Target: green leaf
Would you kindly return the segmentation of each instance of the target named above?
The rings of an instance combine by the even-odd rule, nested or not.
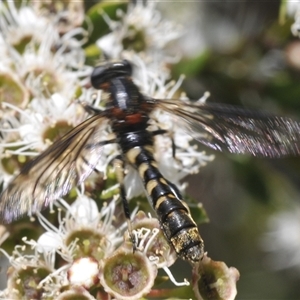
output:
[[[206,50],[196,57],[192,59],[186,60],[181,60],[177,65],[173,67],[173,73],[174,77],[177,77],[183,74],[187,76],[192,76],[198,74],[206,65],[207,64],[212,53],[210,51]]]
[[[101,51],[96,45],[97,44],[92,44],[88,46],[84,49],[84,50],[86,58],[89,59],[96,59],[100,57]]]
[[[90,37],[89,41],[89,45],[94,43],[101,37],[109,32],[110,30],[108,25],[101,14],[104,13],[111,19],[115,20],[117,16],[116,15],[117,10],[120,9],[125,11],[128,4],[127,1],[117,2],[106,0],[108,1],[102,1],[98,3],[92,7],[88,10],[87,15],[92,23],[93,25],[93,31]]]
[[[185,196],[185,199],[188,206],[190,210],[190,212],[196,224],[208,223],[209,222],[209,218],[206,211],[202,205],[202,203],[200,203],[194,199],[188,196]]]
[[[279,24],[282,25],[285,23],[287,14],[287,0],[281,0],[281,2],[279,12]]]

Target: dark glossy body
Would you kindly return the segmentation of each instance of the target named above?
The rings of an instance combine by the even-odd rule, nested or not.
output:
[[[120,65],[113,70],[114,65],[103,67],[100,70],[96,68],[92,75],[92,82],[95,88],[100,88],[106,91],[110,94],[111,99],[106,110],[112,123],[112,129],[117,138],[117,142],[121,149],[123,158],[125,162],[129,163],[137,169],[143,180],[144,186],[150,197],[153,207],[156,212],[163,231],[166,237],[173,246],[178,256],[193,262],[199,261],[203,255],[203,242],[199,234],[197,227],[190,214],[188,208],[182,200],[179,192],[174,190],[158,170],[156,163],[153,157],[153,139],[154,133],[147,130],[149,118],[149,114],[155,107],[151,99],[147,98],[140,93],[136,85],[132,82],[131,75],[131,70],[124,72],[127,68],[126,61],[123,69]]]

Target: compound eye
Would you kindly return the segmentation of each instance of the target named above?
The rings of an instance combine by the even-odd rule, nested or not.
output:
[[[114,73],[114,74],[122,76],[131,76],[132,74],[132,65],[129,61],[124,59],[123,61],[117,62],[112,63],[110,67],[108,68],[111,69]]]
[[[124,71],[130,76],[132,75],[133,67],[132,69],[132,64],[127,60],[123,60],[122,62],[124,67]]]
[[[107,68],[104,64],[103,66],[99,66],[95,67],[91,75],[91,83],[94,88],[99,89],[101,84],[102,84],[106,81],[104,76],[107,71]]]
[[[106,83],[113,79],[113,78],[125,76],[131,76],[132,74],[132,66],[130,62],[126,60],[124,60],[120,62],[109,63],[95,67],[91,75],[91,83],[94,88],[99,89],[103,83]]]

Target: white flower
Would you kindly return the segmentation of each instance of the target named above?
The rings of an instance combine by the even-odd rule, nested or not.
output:
[[[84,1],[80,0],[74,1],[38,1],[32,0],[34,1],[30,1],[30,5],[38,15],[42,15],[51,21],[55,26],[61,35],[66,32],[70,32],[74,28],[81,26],[84,19]]]
[[[16,8],[13,1],[7,1],[7,7],[4,3],[0,2],[0,12],[1,16],[0,29],[0,39],[3,43],[10,59],[10,68],[15,71],[24,82],[32,94],[39,97],[47,92],[48,97],[53,93],[59,92],[68,97],[73,96],[76,89],[76,81],[79,77],[88,76],[92,69],[84,66],[85,57],[81,42],[77,40],[75,36],[80,34],[85,36],[87,32],[82,28],[76,28],[63,35],[60,34],[54,24],[49,20],[41,15],[36,13],[31,7],[22,5],[19,9]],[[5,57],[0,57],[0,68],[3,60],[5,65]]]
[[[99,279],[98,277],[99,271],[99,264],[94,258],[90,257],[82,257],[84,258],[79,258],[73,262],[72,266],[69,268],[68,273],[68,278],[71,284],[78,285],[82,286],[87,289],[98,283]]]
[[[38,155],[44,150],[55,140],[60,137],[79,123],[86,114],[80,105],[74,103],[70,103],[58,94],[53,94],[51,98],[46,101],[41,101],[38,99],[33,99],[27,109],[22,110],[8,103],[3,103],[2,107],[10,108],[10,111],[5,112],[1,122],[1,130],[3,134],[3,138],[0,142],[0,180],[6,185],[20,170],[29,159],[31,157]]]
[[[98,283],[103,259],[110,256],[116,248],[122,241],[123,227],[125,226],[120,225],[120,229],[115,228],[112,223],[114,219],[116,203],[114,199],[109,205],[104,205],[99,213],[96,202],[82,194],[80,194],[75,202],[70,206],[61,199],[61,203],[67,210],[64,219],[61,211],[59,215],[59,227],[57,228],[46,219],[42,215],[38,214],[38,218],[41,224],[47,231],[39,237],[38,241],[23,239],[25,246],[16,246],[12,256],[9,256],[5,251],[1,250],[9,260],[11,268],[8,274],[8,285],[6,290],[0,292],[0,299],[23,299],[24,294],[31,294],[35,299],[39,299],[42,294],[50,299],[58,299],[58,297],[63,295],[63,291],[69,290],[79,295],[87,289],[91,288]],[[55,269],[56,258],[60,267]],[[33,250],[28,252],[28,246]],[[85,272],[88,267],[89,272]],[[26,283],[31,281],[31,285]]]
[[[287,10],[287,12],[289,15],[294,17],[295,21],[292,25],[291,28],[291,30],[294,36],[296,36],[300,37],[300,6],[298,1],[294,1],[290,0],[286,2]]]
[[[107,206],[103,206],[100,212],[99,212],[95,201],[80,193],[78,197],[70,206],[61,199],[62,204],[67,208],[66,215],[63,219],[60,218],[59,228],[54,227],[49,221],[40,215],[38,215],[40,222],[47,231],[38,239],[38,249],[52,249],[58,251],[66,261],[72,262],[76,258],[80,257],[88,249],[88,254],[92,253],[95,258],[101,258],[109,254],[120,242],[122,240],[121,235],[122,232],[116,229],[112,224],[116,204],[114,200]],[[86,246],[85,250],[82,248],[86,240],[90,240],[90,246]]]
[[[55,251],[50,251],[38,252],[35,247],[35,243],[31,241],[28,242],[24,237],[25,246],[16,246],[11,257],[4,250],[0,249],[3,254],[8,258],[11,267],[8,272],[7,288],[0,292],[0,299],[20,299],[29,294],[34,298],[38,298],[41,292],[41,280],[45,279],[48,276],[57,277],[53,282],[52,289],[55,285],[58,290],[61,286],[61,282],[55,269]],[[26,244],[31,246],[34,251],[28,251]],[[31,284],[25,284],[29,282]]]
[[[1,161],[0,166],[1,171],[0,180],[6,185],[13,175],[18,173],[27,160],[26,156],[33,156],[38,154],[42,151],[59,136],[65,133],[85,119],[87,114],[83,110],[81,106],[73,104],[75,96],[86,82],[92,68],[84,65],[85,57],[81,42],[75,36],[79,34],[85,34],[85,30],[81,28],[75,28],[64,34],[59,33],[52,19],[35,11],[23,1],[17,9],[13,1],[0,1],[0,79],[2,83],[1,94],[6,103],[2,105],[0,126],[1,132],[0,157]]]
[[[104,17],[112,32],[104,37],[100,38],[97,42],[98,47],[104,51],[110,58],[119,59],[122,57],[131,56],[130,52],[133,53],[140,53],[146,59],[148,64],[152,57],[155,62],[162,61],[163,63],[170,62],[174,62],[174,58],[165,53],[165,48],[169,42],[178,38],[181,34],[179,27],[172,23],[164,20],[163,19],[159,11],[155,9],[156,3],[151,1],[149,1],[146,6],[142,0],[138,0],[136,4],[129,4],[128,9],[126,13],[119,11],[119,15],[120,21],[116,21],[110,20],[105,14]]]
[[[233,267],[228,267],[224,262],[218,261],[214,261],[206,255],[208,254],[206,252],[203,258],[199,264],[195,267],[194,273],[193,288],[195,292],[195,299],[215,299],[234,300],[237,294],[236,284],[239,279],[240,275],[237,269]]]
[[[1,15],[0,22],[1,33],[8,44],[13,45],[18,45],[27,40],[32,38],[37,41],[42,40],[45,33],[49,25],[48,20],[37,15],[35,13],[29,6],[21,5],[20,9],[16,8],[14,1],[0,1],[0,11]]]
[[[273,269],[277,270],[291,268],[297,268],[300,272],[300,208],[298,204],[297,206],[292,209],[281,212],[274,215],[269,219],[268,224],[268,230],[263,236],[261,242],[262,247],[268,254],[266,263]]]

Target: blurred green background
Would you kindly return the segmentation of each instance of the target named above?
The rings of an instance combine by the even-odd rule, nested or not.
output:
[[[200,230],[206,244],[206,250],[211,258],[223,261],[229,266],[234,266],[240,271],[241,277],[237,284],[238,290],[237,299],[277,299],[300,299],[299,283],[300,279],[300,158],[286,158],[277,160],[263,159],[219,153],[215,153],[215,160],[202,169],[199,174],[188,177],[189,187],[187,193],[204,204],[211,222],[200,226]],[[198,99],[206,90],[212,94],[208,101],[227,103],[263,110],[300,119],[300,39],[291,34],[291,26],[294,21],[295,11],[285,17],[284,23],[279,21],[281,1],[200,1],[191,3],[161,3],[162,9],[169,19],[175,20],[182,25],[185,35],[179,44],[183,53],[183,58],[173,69],[174,78],[183,72],[187,76],[183,88],[191,99]],[[272,249],[272,254],[263,249]],[[214,153],[207,148],[206,153]]]

